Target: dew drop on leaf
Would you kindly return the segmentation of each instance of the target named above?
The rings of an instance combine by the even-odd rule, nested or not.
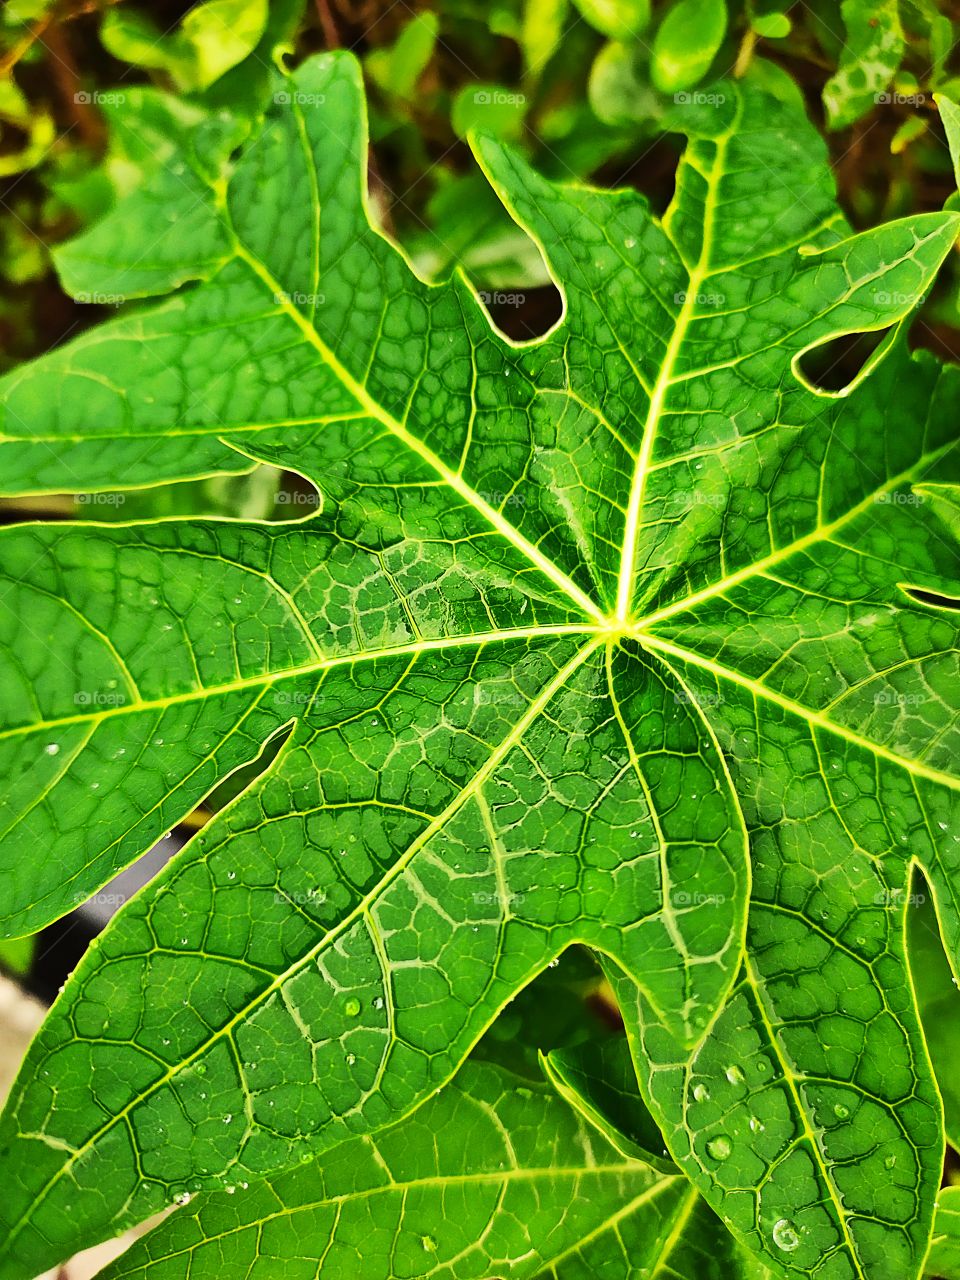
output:
[[[359,1015],[361,1008],[361,1004],[359,1000],[351,997],[345,1004],[345,1011],[348,1016],[353,1017]]]
[[[732,1151],[732,1145],[729,1139],[726,1135],[720,1135],[715,1138],[709,1140],[706,1145],[707,1154],[712,1158],[719,1161],[727,1159],[730,1155]]]
[[[792,1222],[786,1218],[777,1220],[773,1228],[773,1243],[784,1252],[793,1252],[799,1245],[800,1241],[798,1233]]]
[[[833,1108],[836,1116],[841,1119],[846,1119],[850,1113],[849,1108],[843,1104],[837,1103]]]
[[[437,1243],[435,1239],[428,1235],[426,1235],[421,1238],[421,1244],[424,1250],[428,1252],[436,1252],[437,1248]]]
[[[60,750],[59,744],[55,743],[49,743],[45,748],[46,754],[53,756],[57,755]]]
[[[732,1065],[726,1069],[725,1076],[730,1083],[735,1085],[743,1083],[744,1077],[742,1070],[737,1065]]]
[[[708,1089],[702,1084],[697,1084],[693,1090],[693,1096],[696,1101],[700,1102],[709,1100],[710,1095]]]

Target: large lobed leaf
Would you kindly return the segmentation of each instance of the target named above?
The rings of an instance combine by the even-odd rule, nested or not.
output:
[[[358,1133],[380,1132],[445,1083],[504,1003],[576,941],[605,953],[622,981],[649,1103],[675,1158],[745,1242],[780,1270],[805,1266],[821,1280],[916,1276],[927,1244],[940,1155],[939,1106],[903,961],[902,887],[914,858],[932,881],[948,950],[956,956],[955,618],[905,590],[956,594],[957,548],[937,495],[956,477],[957,378],[893,339],[843,396],[825,396],[801,374],[801,357],[840,334],[899,325],[956,239],[958,215],[922,215],[850,237],[837,210],[821,144],[804,120],[751,90],[730,88],[677,121],[692,138],[662,223],[635,194],[549,184],[492,141],[476,145],[496,192],[541,245],[564,295],[564,317],[545,338],[517,346],[498,335],[465,277],[429,287],[368,221],[361,173],[366,137],[355,66],[347,57],[319,57],[292,76],[234,164],[238,132],[220,116],[183,130],[183,154],[63,256],[64,277],[76,292],[147,293],[200,281],[161,304],[131,311],[4,380],[0,456],[8,492],[109,489],[241,469],[252,458],[298,470],[322,488],[324,511],[288,527],[221,520],[3,530],[6,719],[2,747],[9,811],[3,858],[5,928],[12,935],[40,927],[128,863],[281,729],[290,734],[271,766],[122,912],[81,964],[34,1045],[4,1117],[3,1278],[22,1277],[198,1188],[271,1176]],[[747,961],[738,979],[749,884],[746,839],[754,873]]]

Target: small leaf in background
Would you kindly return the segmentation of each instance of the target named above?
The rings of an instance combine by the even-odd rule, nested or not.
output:
[[[909,961],[925,1036],[944,1106],[945,1131],[952,1146],[960,1152],[960,997],[940,936],[936,913],[925,882],[917,876],[907,914]]]
[[[920,116],[913,116],[902,122],[898,127],[890,143],[891,154],[901,154],[914,141],[926,132],[926,120]]]
[[[28,104],[23,94],[11,76],[0,78],[0,140],[3,144],[3,149],[0,153],[0,177],[16,174],[33,167],[44,159],[55,138],[54,122],[48,113],[35,111]],[[25,134],[26,140],[25,145],[18,146],[16,141]],[[12,146],[7,149],[8,139]]]
[[[473,130],[507,140],[515,140],[521,136],[528,98],[523,93],[500,84],[490,84],[475,83],[464,86],[454,99],[451,115],[452,125],[459,137],[464,138]]]
[[[527,74],[536,79],[542,72],[560,43],[564,28],[569,12],[569,0],[527,0],[524,8],[519,40],[523,50]]]
[[[31,967],[36,948],[37,935],[30,935],[17,939],[0,939],[0,966],[17,975],[22,976],[28,973]]]
[[[792,26],[790,19],[786,14],[778,12],[770,12],[763,14],[754,14],[750,20],[751,26],[758,36],[770,39],[781,39],[787,37],[790,33]]]
[[[960,1280],[960,1187],[951,1186],[941,1190],[938,1197],[930,1251],[925,1265],[925,1275],[941,1280]]]
[[[664,1173],[673,1174],[679,1171],[665,1148],[662,1134],[640,1095],[628,1042],[622,1035],[603,1041],[594,1039],[576,1045],[556,1049],[540,1057],[542,1069],[559,1094],[582,1113],[624,1155],[644,1162]]]
[[[946,16],[937,13],[931,19],[928,40],[929,38],[931,68],[930,73],[930,82],[935,88],[946,74],[946,64],[955,44],[953,24]]]
[[[854,123],[880,102],[900,66],[904,53],[904,38],[896,0],[844,0],[841,10],[846,30],[846,41],[841,52],[838,71],[823,88],[823,99],[830,129],[840,129]]]
[[[960,107],[949,97],[941,93],[936,95],[935,99],[945,131],[955,177],[958,187],[960,187]]]
[[[650,85],[640,50],[635,46],[610,41],[600,49],[591,68],[588,84],[588,96],[591,107],[599,120],[614,127],[660,118],[663,109],[659,98]]]
[[[180,39],[189,51],[193,65],[192,82],[184,87],[206,89],[255,49],[266,27],[268,16],[268,0],[208,0],[191,9],[183,18],[180,29]]]
[[[725,0],[678,0],[666,14],[654,38],[651,69],[653,83],[661,92],[670,94],[692,88],[702,80],[723,43],[727,27],[727,14]]]
[[[573,0],[584,19],[599,32],[614,40],[628,42],[639,38],[647,28],[651,14],[650,0]]]
[[[405,100],[413,97],[418,81],[432,58],[438,34],[437,14],[426,12],[414,16],[405,26],[393,46],[376,49],[367,58],[365,64],[370,75],[384,92]]]
[[[189,11],[173,34],[163,34],[151,20],[138,11],[116,8],[108,12],[101,27],[101,41],[115,57],[144,68],[165,71],[183,91],[205,90],[250,54],[257,46],[266,28],[269,14],[267,0],[208,0]]]

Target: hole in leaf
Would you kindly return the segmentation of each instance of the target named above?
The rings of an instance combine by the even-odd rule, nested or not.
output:
[[[484,288],[478,291],[478,295],[496,327],[508,337],[516,341],[533,339],[543,335],[555,324],[562,314],[562,296],[553,284],[531,288],[505,289]]]
[[[885,343],[891,341],[895,328],[875,331],[847,333],[838,335],[801,353],[795,363],[795,371],[800,381],[814,391],[833,396],[846,395],[870,370],[882,357]]]
[[[921,604],[937,608],[956,611],[960,611],[960,597],[943,595],[939,593],[916,587],[905,586],[901,589],[912,599]]]

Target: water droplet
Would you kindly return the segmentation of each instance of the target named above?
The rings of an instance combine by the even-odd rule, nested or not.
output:
[[[353,1066],[356,1062],[356,1056],[351,1053],[346,1056],[346,1061],[349,1066]]]
[[[624,246],[628,249],[633,249],[636,245],[636,240],[631,237],[624,240]]]
[[[756,1133],[765,1131],[765,1127],[759,1119],[755,1117],[751,1117],[749,1121],[749,1127],[752,1132]]]
[[[196,1068],[197,1074],[202,1076],[206,1074],[207,1068],[204,1063],[199,1063]]]
[[[693,1090],[693,1096],[696,1101],[700,1102],[709,1100],[710,1095],[708,1089],[702,1084],[697,1084]]]
[[[59,744],[55,743],[49,743],[45,748],[46,754],[53,756],[57,755],[60,750]]]
[[[353,1017],[359,1015],[361,1008],[361,1004],[359,1000],[351,997],[345,1004],[345,1011],[348,1016]]]
[[[374,999],[374,1007],[378,1010],[382,1010],[384,1007],[384,998],[379,996]]]
[[[228,880],[234,880],[236,877],[236,871],[228,871],[227,876]]]
[[[174,1197],[174,1203],[181,1206],[188,1204],[191,1199],[191,1194],[187,1191],[177,1193]]]
[[[840,1119],[845,1119],[849,1117],[850,1113],[849,1109],[846,1105],[839,1103],[835,1104],[833,1109],[836,1116]]]
[[[884,1162],[885,1168],[892,1169],[896,1165],[897,1159],[896,1155],[891,1155],[886,1158]]]
[[[725,1135],[720,1135],[708,1141],[706,1145],[707,1154],[712,1158],[719,1161],[727,1159],[730,1155],[732,1151],[732,1146],[729,1138]]]
[[[438,1246],[436,1241],[432,1236],[426,1235],[421,1238],[421,1243],[423,1250],[431,1253],[436,1252]]]
[[[231,1124],[233,1117],[231,1113],[227,1113],[222,1120],[223,1124]]]
[[[232,1185],[225,1185],[224,1189],[226,1193],[231,1195],[235,1193],[236,1188]]]
[[[725,1076],[730,1083],[735,1085],[743,1083],[744,1077],[742,1070],[737,1065],[732,1065],[726,1069]]]
[[[798,1233],[792,1222],[788,1219],[779,1219],[774,1225],[772,1234],[774,1243],[781,1251],[792,1252],[799,1246],[800,1241]]]

